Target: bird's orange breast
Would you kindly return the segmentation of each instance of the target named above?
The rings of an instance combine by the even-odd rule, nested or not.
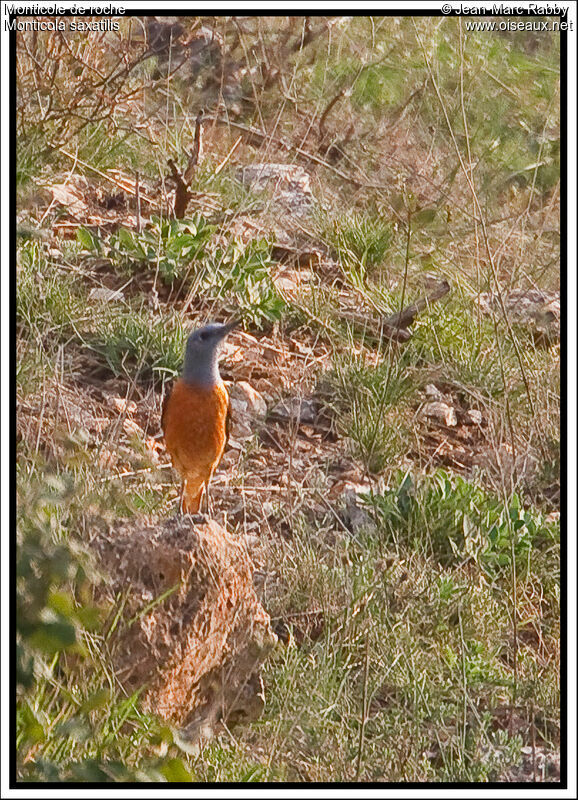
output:
[[[180,379],[175,384],[163,410],[162,423],[167,450],[171,456],[174,465],[184,479],[203,482],[209,479],[220,460],[225,446],[227,434],[226,430],[229,399],[226,388],[222,382],[209,389],[192,386]]]

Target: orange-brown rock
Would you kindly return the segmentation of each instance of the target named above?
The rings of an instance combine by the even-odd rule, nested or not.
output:
[[[105,534],[98,533],[91,546],[98,556],[100,570],[111,579],[104,590],[109,599],[121,594],[127,597],[122,616],[124,621],[112,637],[113,658],[119,680],[129,694],[144,686],[141,698],[144,709],[157,714],[179,732],[181,740],[191,743],[217,732],[225,722],[228,728],[240,721],[254,719],[261,713],[264,703],[259,666],[276,641],[268,616],[253,589],[253,566],[244,547],[214,521],[196,526],[185,516],[153,524],[121,523]]]

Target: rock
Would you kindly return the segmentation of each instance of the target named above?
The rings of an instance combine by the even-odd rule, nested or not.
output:
[[[317,416],[317,410],[315,401],[312,398],[290,397],[282,400],[273,407],[271,414],[271,418],[285,421],[289,421],[299,424],[313,424]]]
[[[367,494],[372,490],[372,486],[368,484],[361,484],[348,481],[340,481],[331,489],[330,496],[335,497],[338,491],[340,500],[344,503],[344,509],[339,513],[339,517],[347,528],[354,534],[361,530],[370,531],[376,531],[377,527],[373,518],[363,503],[362,496]]]
[[[282,269],[278,271],[273,277],[273,281],[277,289],[283,294],[290,298],[297,298],[302,290],[311,290],[314,276],[311,270]]]
[[[132,414],[137,412],[137,404],[133,401],[129,401],[126,399],[119,396],[111,395],[103,391],[103,396],[108,406],[120,414]]]
[[[445,394],[434,384],[425,385],[424,393],[427,399],[419,413],[423,416],[446,427],[469,426],[484,426],[485,422],[482,413],[477,409],[469,409],[465,407],[462,399],[449,393]]]
[[[275,504],[271,500],[267,500],[262,503],[262,511],[264,516],[268,518],[274,516],[275,512]]]
[[[481,425],[483,421],[483,417],[481,412],[477,409],[469,409],[466,413],[468,419],[470,424]]]
[[[132,400],[126,400],[126,398],[104,392],[102,394],[106,402],[107,406],[120,414],[135,414],[137,409],[137,404]]]
[[[82,218],[88,214],[88,206],[85,197],[89,185],[87,180],[82,176],[75,175],[73,179],[61,184],[52,184],[49,188],[52,193],[54,203],[65,208],[70,215]]]
[[[241,381],[229,385],[229,394],[231,401],[235,403],[235,408],[240,412],[246,414],[256,419],[264,419],[267,412],[267,404],[263,396],[246,381]]]
[[[133,420],[128,418],[123,420],[123,427],[128,436],[134,436],[140,438],[144,438],[144,432],[142,428]]]
[[[499,777],[500,782],[527,782],[535,784],[560,781],[560,766],[561,760],[559,751],[551,750],[541,746],[532,747],[524,745],[521,749],[521,762],[505,770]]]
[[[111,302],[124,299],[124,295],[122,291],[109,289],[105,287],[92,288],[87,299],[91,300],[95,300],[107,302]]]
[[[267,412],[267,404],[263,396],[246,381],[240,381],[235,383],[227,383],[232,411],[231,426],[231,436],[235,439],[242,441],[252,436],[255,431],[256,424],[264,420]]]
[[[543,336],[555,338],[560,337],[560,292],[549,292],[538,289],[513,289],[503,293],[502,300],[505,311],[511,321],[524,326]],[[482,313],[488,315],[502,313],[502,304],[498,295],[492,292],[480,294],[478,301]]]
[[[432,399],[439,400],[443,400],[443,395],[441,391],[433,384],[428,384],[425,388],[425,393],[427,397]]]
[[[245,534],[244,539],[247,547],[249,551],[253,551],[257,549],[261,544],[261,539],[259,536],[251,534]],[[259,525],[255,522],[255,526]]]
[[[254,191],[261,192],[271,188],[273,192],[273,200],[276,204],[297,215],[302,216],[310,213],[315,205],[315,199],[311,190],[309,173],[302,167],[290,164],[270,163],[259,163],[239,168],[236,175],[237,179]]]
[[[449,427],[453,427],[457,425],[457,418],[455,409],[446,403],[441,401],[432,401],[424,404],[422,412],[425,416],[438,422],[440,422]]]
[[[276,642],[269,617],[259,602],[253,586],[253,566],[244,547],[213,521],[195,527],[188,518],[173,518],[155,524],[119,522],[110,530],[95,534],[91,547],[108,582],[100,591],[104,598],[113,603],[118,592],[125,594],[124,620],[135,620],[130,624],[119,626],[111,642],[115,671],[127,695],[142,689],[141,700],[144,710],[156,714],[174,729],[180,743],[188,747],[238,722],[255,719],[261,712],[264,704],[259,666]]]

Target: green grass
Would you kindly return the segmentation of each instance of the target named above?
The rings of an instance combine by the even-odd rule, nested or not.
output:
[[[395,464],[401,457],[407,446],[409,419],[404,419],[403,410],[411,414],[411,402],[416,392],[416,387],[408,373],[406,361],[396,362],[386,353],[378,366],[368,366],[362,357],[345,354],[334,359],[334,373],[325,377],[322,387],[323,394],[339,419],[343,434],[348,435],[354,446],[354,452],[359,456],[370,473],[381,473],[387,465]]]
[[[49,262],[44,245],[33,241],[27,241],[19,248],[17,269],[18,289],[16,311],[18,324],[29,331],[40,327],[39,322],[42,321],[42,332],[47,336],[59,338],[63,332],[70,330],[72,323],[80,318],[85,307],[87,293],[85,287],[81,284],[68,272]]]
[[[359,776],[376,780],[492,780],[501,761],[515,764],[521,741],[492,728],[493,713],[504,693],[512,693],[512,671],[505,658],[504,645],[509,639],[508,603],[510,578],[507,570],[488,582],[483,572],[467,568],[456,553],[445,567],[431,554],[434,520],[446,506],[446,521],[439,517],[439,533],[447,544],[453,515],[474,490],[463,483],[448,491],[443,500],[430,494],[431,507],[415,496],[418,517],[406,511],[393,522],[386,508],[389,496],[408,490],[404,480],[387,495],[371,500],[378,514],[378,530],[352,539],[345,534],[333,545],[320,548],[321,532],[313,540],[310,530],[296,530],[291,544],[272,548],[272,563],[282,565],[285,590],[268,600],[272,618],[284,619],[290,628],[303,628],[303,615],[308,611],[322,615],[323,631],[297,645],[294,640],[267,666],[268,702],[264,718],[254,725],[249,740],[265,749],[266,762],[295,780],[354,780],[358,775],[359,731],[363,713],[364,684],[368,714]],[[527,699],[536,687],[531,654],[520,655],[520,674],[516,692]],[[550,564],[550,581],[543,586],[552,605],[550,623],[556,630],[556,566]],[[556,704],[555,682],[543,681],[541,699],[551,710]],[[521,580],[533,585],[537,574],[531,571]]]
[[[346,272],[354,275],[359,274],[361,281],[365,275],[373,272],[374,268],[382,266],[392,244],[393,233],[391,225],[376,214],[362,214],[354,212],[345,217],[341,216],[333,220],[325,233],[325,239],[335,252],[336,258],[343,267]]]
[[[112,373],[134,379],[153,379],[158,382],[175,377],[181,370],[184,347],[188,331],[186,329],[181,315],[162,316],[148,309],[144,304],[135,308],[128,307],[117,309],[104,303],[94,330],[82,337],[85,345],[92,354],[105,363]]]

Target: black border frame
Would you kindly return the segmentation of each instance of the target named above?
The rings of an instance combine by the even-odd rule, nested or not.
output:
[[[16,780],[16,653],[13,645],[10,653],[9,670],[10,695],[9,728],[13,754],[10,764],[9,789],[101,789],[106,792],[135,788],[153,788],[159,791],[175,789],[211,789],[227,787],[257,790],[272,787],[281,789],[295,788],[305,792],[311,786],[322,788],[390,789],[395,787],[401,789],[429,788],[435,789],[499,789],[506,793],[509,789],[548,790],[568,789],[567,706],[568,667],[567,634],[568,628],[567,599],[568,560],[567,555],[567,466],[568,462],[567,389],[567,315],[570,311],[567,292],[568,168],[567,102],[568,88],[568,31],[560,31],[560,119],[561,137],[560,166],[560,219],[561,239],[560,243],[561,355],[561,386],[563,400],[561,410],[561,496],[560,500],[562,557],[560,579],[561,601],[561,748],[560,781],[544,783],[518,782],[491,782],[485,783],[463,782],[320,782],[313,784],[297,782],[262,782],[257,784],[238,782],[215,783],[205,782],[160,784],[153,782],[100,783],[94,782],[36,782]],[[16,418],[17,412],[16,367],[16,172],[16,31],[9,31],[9,124],[10,136],[9,159],[9,206],[10,210],[9,233],[10,262],[9,271],[10,310],[9,317],[10,338],[9,387],[11,412],[10,417],[10,531],[9,551],[10,555],[10,642],[14,644],[16,629],[16,575],[13,566],[16,561]],[[401,9],[385,8],[378,14],[372,9],[349,11],[352,16],[460,17],[456,10],[444,15],[436,1],[436,8],[429,11],[417,10],[411,13]],[[228,16],[255,9],[232,8],[220,10],[197,8],[190,4],[196,15]],[[291,13],[291,9],[270,9],[270,0],[257,0],[265,5],[263,16],[306,16]],[[123,16],[156,16],[159,12],[131,7]],[[162,16],[187,16],[182,9],[162,7]],[[489,12],[469,16],[475,18],[500,16]],[[544,20],[545,15],[533,15],[528,8],[527,17]],[[77,16],[67,10],[58,17]],[[88,7],[92,4],[84,0],[80,4]],[[36,16],[29,12],[19,16]],[[317,13],[309,16],[327,16]],[[510,19],[513,15],[500,15]],[[461,5],[458,0],[451,5]],[[100,15],[88,14],[86,18]],[[9,14],[10,21],[16,16]]]

